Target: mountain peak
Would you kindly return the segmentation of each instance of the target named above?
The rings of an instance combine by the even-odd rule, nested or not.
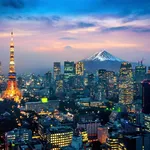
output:
[[[96,60],[103,61],[108,61],[106,60],[113,61],[117,61],[121,62],[124,60],[121,60],[121,59],[114,56],[105,50],[98,52],[86,59],[84,60],[88,61],[92,60],[92,61]]]

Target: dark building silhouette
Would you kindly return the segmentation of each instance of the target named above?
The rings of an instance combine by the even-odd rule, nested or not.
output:
[[[142,103],[143,113],[148,114],[150,114],[150,80],[144,80],[142,83]]]

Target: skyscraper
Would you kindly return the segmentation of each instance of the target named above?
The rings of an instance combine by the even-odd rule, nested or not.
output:
[[[56,93],[60,93],[63,92],[63,81],[64,77],[61,73],[61,75],[59,75],[57,80],[56,81]]]
[[[146,66],[144,66],[141,62],[141,65],[136,66],[135,69],[135,80],[139,83],[140,82],[141,84],[141,81],[145,79],[146,71]]]
[[[76,66],[75,70],[76,68],[75,72],[76,70],[76,75],[78,75],[83,76],[84,74],[84,66],[83,62],[78,62],[77,61]]]
[[[52,75],[51,71],[48,71],[45,75],[45,85],[46,87],[50,87],[52,82]]]
[[[102,99],[106,98],[106,72],[108,72],[104,69],[99,69],[98,72],[98,83],[97,87],[98,93],[97,91],[98,95],[98,99],[100,100],[104,100]]]
[[[146,75],[146,66],[143,65],[141,61],[141,64],[135,67],[135,95],[137,96],[141,96],[142,94],[142,88],[141,81],[143,81],[145,79]]]
[[[53,75],[55,81],[57,78],[61,73],[61,63],[59,62],[54,62],[53,71]]]
[[[146,79],[150,79],[150,65],[148,68],[148,71],[146,75]]]
[[[148,114],[150,114],[150,80],[144,80],[142,83],[142,103],[143,113]]]
[[[132,65],[130,63],[124,62],[121,64],[119,78],[119,102],[123,104],[131,104],[133,100],[134,92],[133,80],[133,76]]]
[[[16,78],[15,66],[14,57],[14,47],[13,36],[13,32],[11,32],[11,36],[10,49],[10,57],[9,70],[8,79],[7,88],[2,97],[7,99],[11,99],[18,103],[20,102],[22,95],[19,89],[18,88]]]
[[[117,97],[118,93],[118,88],[117,77],[115,73],[116,72],[111,71],[107,71],[106,74],[106,97],[109,98],[113,98]]]
[[[90,94],[91,97],[93,97],[95,93],[95,88],[94,90],[95,84],[95,77],[93,73],[92,74],[88,74],[88,87]]]
[[[75,66],[74,62],[66,61],[64,63],[64,78],[67,80],[71,77],[75,75]]]

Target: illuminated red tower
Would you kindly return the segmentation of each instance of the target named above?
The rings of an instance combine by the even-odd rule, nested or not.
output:
[[[20,91],[17,86],[16,75],[15,69],[14,54],[14,47],[13,36],[13,32],[11,32],[11,36],[10,49],[10,59],[9,70],[8,79],[7,88],[2,97],[3,98],[4,98],[8,99],[13,100],[18,103],[20,103],[20,102],[22,95]]]

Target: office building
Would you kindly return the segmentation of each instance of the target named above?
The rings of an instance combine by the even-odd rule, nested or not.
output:
[[[73,135],[73,131],[72,128],[65,126],[66,127],[61,126],[59,127],[53,127],[49,128],[48,133],[47,131],[47,135],[46,137],[49,144],[50,142],[51,148],[52,149],[60,149],[62,147],[69,146],[71,144]]]
[[[66,61],[64,63],[64,77],[67,82],[69,78],[75,75],[75,66],[74,62]]]
[[[150,133],[150,114],[144,114],[144,123],[145,131],[149,133]]]
[[[101,101],[105,99],[106,97],[106,70],[104,69],[99,69],[98,72],[98,80],[97,91],[98,89],[97,93],[98,95],[97,94],[97,99]]]
[[[146,74],[146,79],[150,80],[150,67],[149,65],[148,70]]]
[[[140,134],[124,135],[123,138],[123,143],[126,149],[124,150],[149,150],[150,148],[150,143],[149,145],[150,141],[150,134],[146,133],[142,133],[144,134]]]
[[[87,86],[89,90],[90,96],[93,97],[95,93],[95,88],[94,90],[95,84],[95,77],[93,73],[92,74],[88,74],[88,78],[87,76],[88,82],[88,86]]]
[[[142,150],[143,141],[141,140],[143,140],[142,137],[143,136],[132,136],[128,135],[130,136],[125,136],[124,139],[124,143],[127,150]]]
[[[76,75],[83,76],[84,74],[84,63],[82,62],[77,62],[75,67],[77,68],[75,68],[76,74]]]
[[[56,83],[56,87],[55,91],[58,95],[58,93],[62,93],[64,89],[64,75],[63,74],[59,74],[61,75],[57,76],[57,79],[55,83]]]
[[[127,150],[124,144],[125,143],[122,143],[118,137],[119,136],[118,133],[114,132],[110,132],[108,137],[106,141],[107,148],[105,149],[110,150]]]
[[[146,66],[144,66],[141,62],[141,65],[136,66],[135,69],[135,96],[142,96],[142,88],[141,81],[143,81],[146,77]]]
[[[49,113],[56,109],[58,109],[59,105],[59,100],[49,100],[51,101],[46,101],[32,102],[26,102],[25,105],[25,109],[28,110],[34,111],[40,114]]]
[[[55,81],[57,78],[61,73],[61,63],[59,62],[54,62],[53,71],[53,75]]]
[[[81,135],[82,137],[82,142],[84,143],[88,142],[88,135],[87,131],[83,128],[78,128],[76,129],[77,135]]]
[[[111,71],[106,71],[105,75],[106,79],[106,97],[108,98],[112,98],[117,97],[118,93],[118,82],[117,84],[118,80],[117,82],[117,75],[116,77],[115,72]]]
[[[97,140],[97,133],[98,127],[102,124],[100,122],[96,121],[93,121],[89,122],[78,122],[77,124],[77,128],[83,128],[87,131],[89,142],[91,142]]]
[[[32,131],[27,129],[19,128],[17,129],[15,129],[6,133],[5,135],[5,139],[6,143],[17,143],[19,141],[31,141],[32,139]]]
[[[126,104],[127,105],[132,103],[133,102],[134,90],[133,76],[132,65],[130,63],[124,62],[121,64],[119,78],[119,102],[123,104]]]
[[[45,87],[50,87],[52,82],[52,75],[51,71],[48,71],[45,75]]]
[[[15,143],[13,148],[16,150],[42,150],[45,148],[43,147],[47,147],[45,145],[43,146],[42,142],[40,140],[36,139],[32,139],[32,141],[28,141],[27,143],[27,141],[25,142]]]
[[[142,109],[143,113],[148,114],[150,114],[150,80],[144,80],[142,83]]]
[[[141,64],[135,67],[135,78],[136,82],[140,82],[145,79],[146,71],[146,66],[143,65],[141,61]]]

